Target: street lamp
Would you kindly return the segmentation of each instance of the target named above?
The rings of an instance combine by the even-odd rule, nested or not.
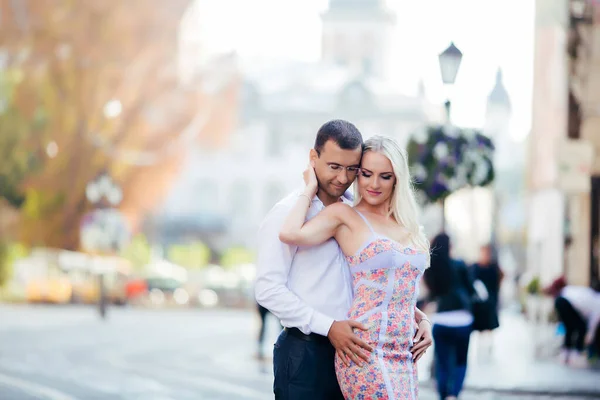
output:
[[[127,232],[122,214],[115,208],[121,203],[123,197],[122,190],[118,184],[114,181],[107,172],[103,172],[87,184],[85,192],[87,200],[94,206],[94,210],[84,218],[81,233],[81,243],[84,250],[94,253],[111,253],[120,249],[127,237]],[[101,268],[97,271],[100,293],[98,303],[100,315],[103,319],[106,314],[106,298],[104,276],[105,271]]]
[[[106,199],[111,206],[115,207],[119,205],[122,199],[122,190],[119,185],[115,183],[108,173],[104,171],[93,180],[88,183],[86,187],[86,197],[93,205],[97,206],[102,205],[102,200]]]
[[[454,84],[462,59],[462,52],[451,42],[448,48],[438,55],[442,80],[445,86],[449,86]],[[451,123],[450,116],[451,101],[448,97],[444,104],[446,113],[446,123],[449,127]],[[444,232],[446,227],[445,214],[445,197],[443,197],[441,201],[442,215],[442,232]]]
[[[451,42],[448,48],[438,55],[442,79],[444,85],[453,85],[456,79],[463,55],[461,51]],[[447,122],[449,125],[450,121],[450,107],[451,103],[449,98],[445,103]]]

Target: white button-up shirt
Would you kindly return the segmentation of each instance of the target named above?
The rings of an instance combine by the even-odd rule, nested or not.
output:
[[[291,246],[281,242],[278,237],[281,228],[288,214],[298,200],[301,190],[297,190],[276,204],[266,217],[259,230],[259,238],[255,292],[256,300],[280,319],[283,327],[296,327],[306,334],[315,333],[326,336],[334,320],[346,320],[352,300],[351,276],[343,254],[338,244],[333,238],[320,245],[312,247]],[[325,208],[320,199],[315,195],[307,214],[307,221]],[[350,204],[350,197],[347,193],[341,200]]]

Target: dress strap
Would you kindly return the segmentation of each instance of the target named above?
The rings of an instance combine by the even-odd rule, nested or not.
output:
[[[357,213],[363,220],[366,224],[369,229],[373,235],[377,235],[376,234],[374,230],[369,222],[365,216],[359,211],[354,208],[354,209]]]

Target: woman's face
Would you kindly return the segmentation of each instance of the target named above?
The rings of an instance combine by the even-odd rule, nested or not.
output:
[[[389,201],[392,196],[396,179],[391,162],[387,157],[380,153],[372,151],[368,151],[363,155],[357,183],[360,196],[370,205],[379,205]]]

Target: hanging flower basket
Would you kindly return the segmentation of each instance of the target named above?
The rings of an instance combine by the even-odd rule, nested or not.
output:
[[[431,126],[412,135],[408,143],[409,163],[414,180],[414,185],[422,204],[434,203],[445,198],[452,193],[466,186],[486,186],[494,181],[494,175],[493,156],[494,148],[492,141],[478,130],[453,127],[437,126]]]

